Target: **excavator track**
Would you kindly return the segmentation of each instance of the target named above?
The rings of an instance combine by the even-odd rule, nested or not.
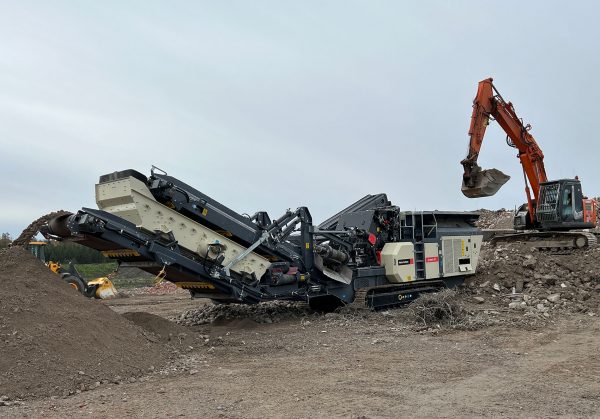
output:
[[[352,309],[369,311],[396,307],[408,304],[415,299],[422,293],[433,292],[443,289],[445,285],[443,281],[420,281],[400,284],[383,285],[358,289],[355,293],[354,301],[346,306]]]
[[[578,249],[584,249],[594,247],[598,245],[598,240],[596,235],[592,233],[579,231],[567,231],[563,232],[530,232],[501,234],[493,236],[490,240],[491,244],[495,245],[499,243],[512,243],[519,242],[530,243],[536,248],[542,251],[570,251]]]
[[[11,244],[13,246],[20,246],[24,247],[28,245],[28,244],[34,236],[36,236],[42,226],[46,224],[50,219],[64,215],[70,214],[70,212],[62,210],[57,211],[46,214],[34,221],[26,228],[23,231]]]

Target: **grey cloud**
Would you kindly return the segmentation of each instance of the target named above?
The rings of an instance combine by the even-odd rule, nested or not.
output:
[[[461,161],[466,151],[471,104],[479,80],[492,75],[506,98],[512,100],[543,148],[550,177],[581,176],[587,194],[599,196],[594,119],[599,30],[595,20],[600,8],[595,2],[419,2],[116,2],[87,3],[23,1],[0,5],[0,175],[9,180],[3,187],[0,230],[17,234],[32,218],[55,209],[94,206],[93,186],[100,174],[131,167],[145,172],[154,163],[242,213],[266,208],[274,217],[290,206],[308,205],[317,221],[367,193],[385,192],[404,209],[466,209],[511,207],[524,201],[521,169],[500,128],[491,125],[480,160],[483,166],[500,168],[513,177],[495,197],[470,201],[460,194]]]

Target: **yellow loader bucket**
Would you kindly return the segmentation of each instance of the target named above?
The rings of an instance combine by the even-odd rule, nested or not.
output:
[[[115,297],[118,293],[112,282],[109,278],[105,277],[101,277],[95,279],[88,282],[88,285],[98,285],[95,295],[96,298],[103,299],[109,299]]]
[[[476,198],[493,196],[511,177],[496,169],[491,169],[483,170],[477,165],[471,173],[471,177],[467,180],[463,179],[461,190],[464,195],[469,198]]]

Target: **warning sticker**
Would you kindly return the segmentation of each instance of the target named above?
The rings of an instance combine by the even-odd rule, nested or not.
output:
[[[437,257],[426,257],[425,262],[428,263],[439,262],[439,257],[435,256]]]

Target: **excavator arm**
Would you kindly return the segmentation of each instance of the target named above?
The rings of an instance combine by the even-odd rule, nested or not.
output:
[[[477,161],[490,118],[495,119],[507,135],[507,143],[518,150],[518,157],[522,165],[525,179],[525,187],[530,215],[533,219],[535,208],[534,202],[539,198],[540,184],[548,180],[543,163],[544,156],[533,136],[529,133],[530,125],[524,125],[522,121],[517,115],[512,104],[504,100],[493,84],[493,79],[489,78],[479,82],[477,94],[474,100],[469,134],[470,138],[468,156],[460,162],[464,167],[462,191],[465,196],[472,198],[493,196],[510,177],[496,169],[482,170],[477,163]]]

